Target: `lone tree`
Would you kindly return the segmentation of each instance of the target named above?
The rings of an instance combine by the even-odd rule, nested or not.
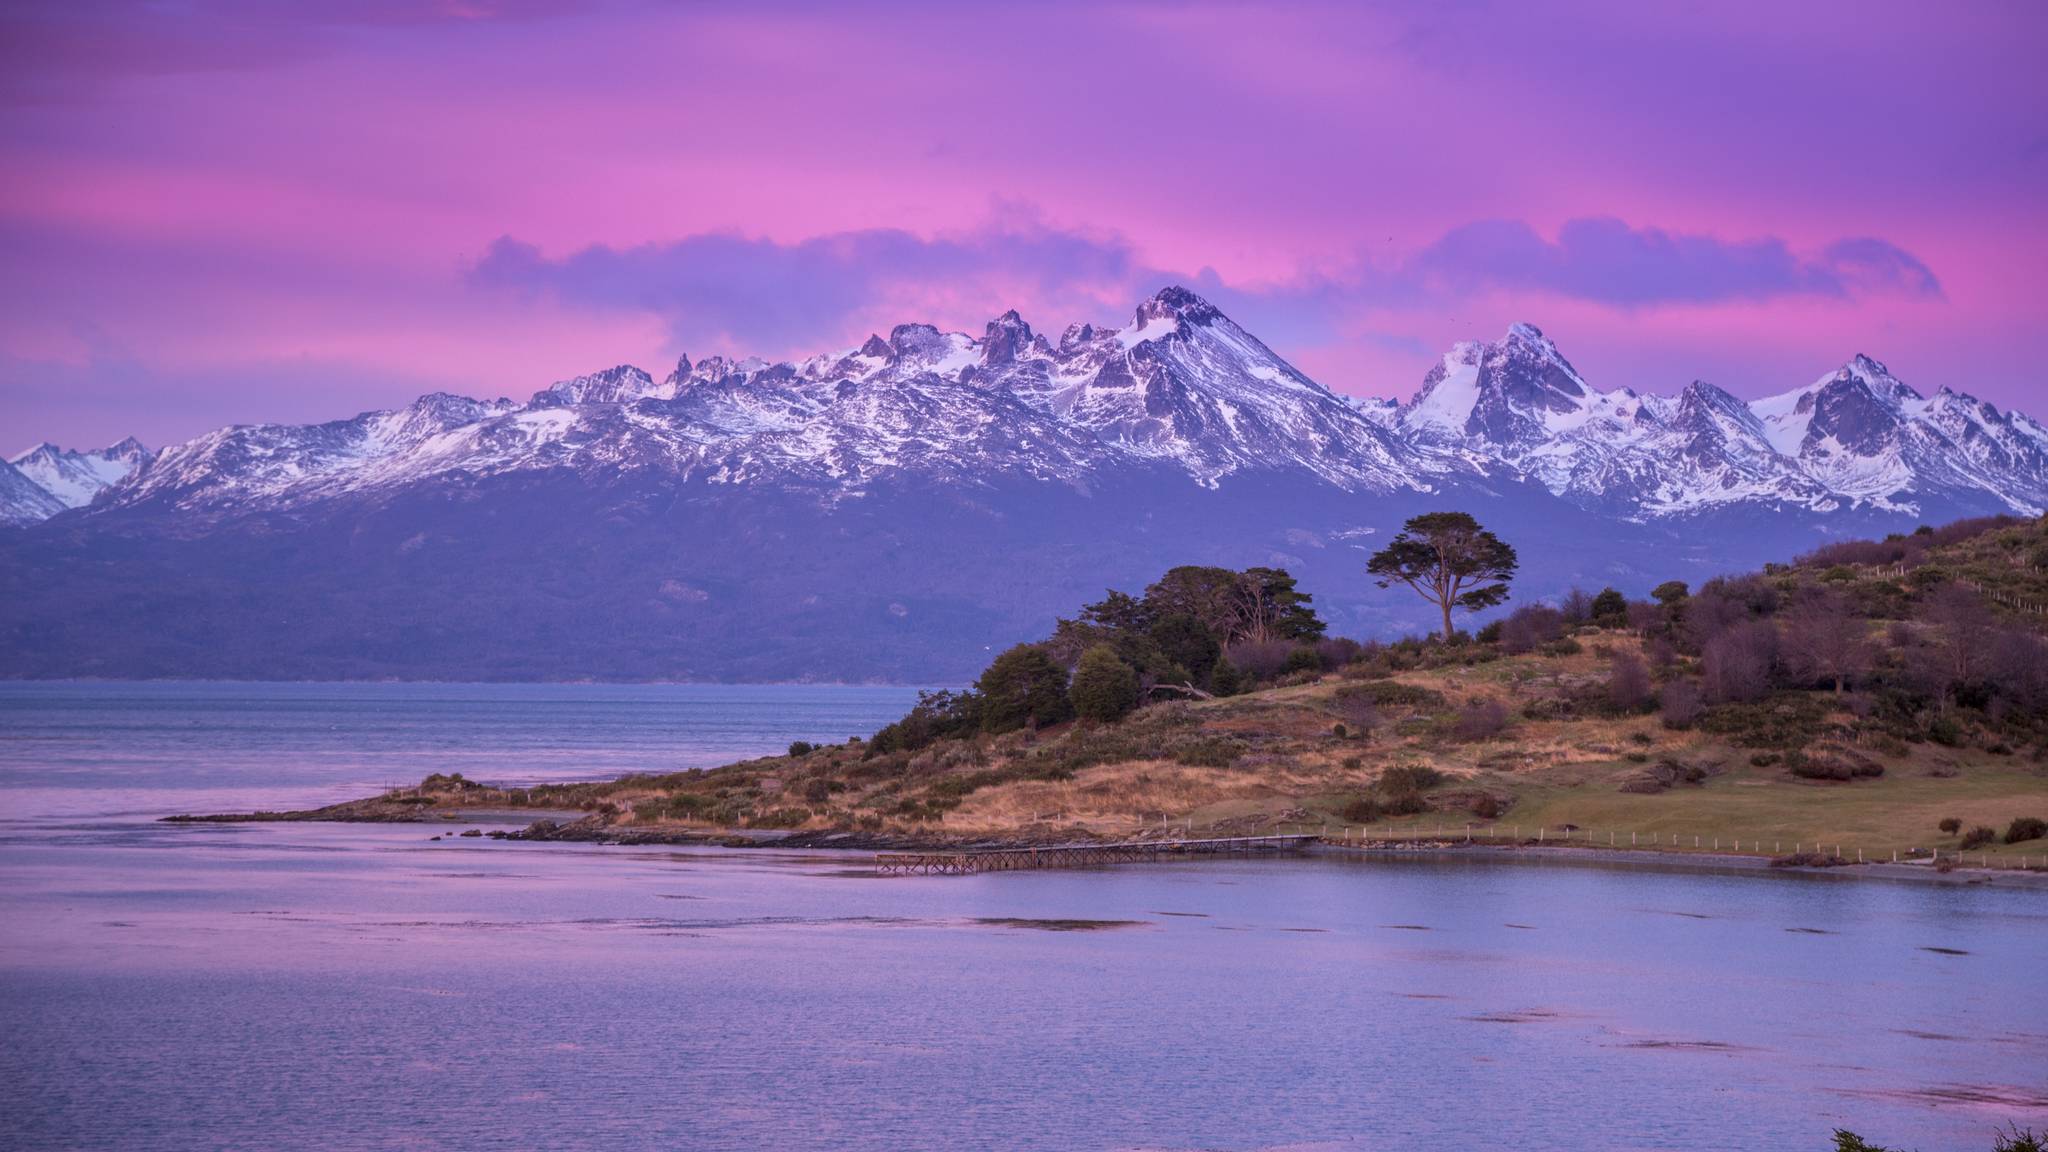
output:
[[[1444,640],[1449,643],[1453,636],[1452,610],[1478,611],[1499,605],[1508,599],[1508,581],[1514,577],[1519,563],[1512,547],[1481,527],[1471,515],[1460,512],[1437,512],[1411,518],[1391,543],[1370,558],[1367,568],[1382,589],[1403,583],[1441,609]]]

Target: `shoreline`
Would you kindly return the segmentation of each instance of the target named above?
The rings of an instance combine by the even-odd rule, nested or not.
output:
[[[445,829],[428,839],[487,839],[511,842],[590,844],[601,847],[708,847],[757,850],[770,849],[853,854],[896,851],[954,853],[1088,843],[1071,835],[919,837],[833,829],[798,831],[664,827],[641,829],[620,828],[578,811],[492,808],[389,811],[372,799],[304,811],[169,815],[155,822],[173,824],[296,823],[355,823],[429,825]],[[1343,842],[1324,840],[1291,857],[1342,860],[1457,859],[1578,866],[1599,865],[1752,875],[1795,875],[2048,890],[2048,869],[2003,869],[1959,865],[1944,872],[1931,863],[1853,862],[1831,865],[1778,865],[1768,856],[1680,849],[1660,850],[1525,842],[1504,844],[1424,838]]]

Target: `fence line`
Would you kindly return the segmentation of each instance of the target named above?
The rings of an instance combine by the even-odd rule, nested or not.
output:
[[[1338,845],[1453,843],[1657,850],[1772,858],[1811,853],[1859,864],[1894,863],[1933,866],[1952,861],[1959,867],[2029,871],[2048,869],[2048,844],[2042,853],[1996,854],[1941,848],[1916,848],[1873,854],[1861,847],[1819,840],[1795,840],[1789,847],[1781,840],[1763,838],[1546,825],[1533,827],[1525,836],[1522,825],[1479,824],[1343,825],[1284,822],[1278,828],[1317,829],[1323,841]]]

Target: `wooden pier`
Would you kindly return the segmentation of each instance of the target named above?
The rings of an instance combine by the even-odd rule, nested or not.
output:
[[[876,870],[883,875],[960,875],[995,871],[1102,866],[1117,864],[1158,862],[1163,860],[1208,855],[1260,855],[1303,850],[1319,840],[1315,834],[1202,839],[1171,839],[938,852],[885,853],[876,855]]]

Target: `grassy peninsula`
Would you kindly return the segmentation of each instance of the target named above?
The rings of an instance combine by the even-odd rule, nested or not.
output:
[[[1672,582],[1641,602],[1607,590],[1519,608],[1480,631],[1378,644],[1326,638],[1309,597],[1278,570],[1177,569],[1139,595],[1115,594],[1061,623],[1053,638],[1003,653],[972,691],[936,694],[877,735],[706,770],[508,789],[448,776],[329,809],[252,818],[417,820],[458,826],[488,810],[541,816],[520,837],[642,842],[775,834],[785,842],[856,844],[1017,843],[1164,835],[1240,835],[1327,827],[1333,836],[1448,835],[1778,856],[1815,850],[1874,860],[1929,848],[2010,865],[2047,865],[2048,772],[2048,531],[2041,520],[1999,518],[1825,548],[1788,564],[1691,588]]]

